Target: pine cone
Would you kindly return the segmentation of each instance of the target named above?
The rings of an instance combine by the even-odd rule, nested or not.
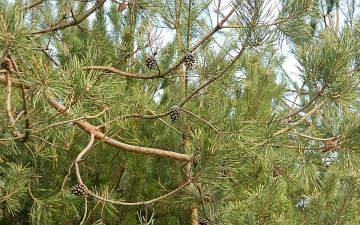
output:
[[[156,64],[156,59],[154,55],[152,54],[150,55],[146,58],[146,66],[149,70],[153,70],[155,68]]]
[[[77,196],[83,196],[87,193],[88,189],[84,184],[78,184],[74,186],[71,189],[71,193]]]
[[[209,225],[209,222],[208,221],[204,219],[204,220],[199,221],[198,224],[199,225]]]
[[[2,69],[3,69],[7,70],[10,74],[10,72],[14,72],[12,64],[11,59],[7,57],[8,58],[5,58],[3,62],[1,64]]]
[[[180,112],[180,107],[178,106],[172,106],[170,109],[170,115],[171,119],[173,122],[177,120],[178,118],[179,120]]]
[[[119,3],[118,11],[119,13],[123,11],[127,8],[127,4],[124,2],[120,2],[122,3]]]
[[[327,151],[336,149],[338,141],[338,135],[334,137],[328,140],[327,140],[325,144],[322,152],[327,152]]]
[[[192,68],[195,62],[195,61],[194,57],[192,53],[189,52],[185,54],[183,58],[183,62],[184,62],[187,68]]]
[[[274,167],[273,176],[274,178],[278,176],[282,173],[282,168],[278,167]]]

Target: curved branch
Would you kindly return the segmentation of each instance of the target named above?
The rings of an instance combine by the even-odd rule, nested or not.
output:
[[[113,139],[107,136],[103,132],[98,131],[98,127],[90,124],[84,120],[74,121],[75,124],[80,128],[88,132],[89,133],[93,131],[96,139],[100,140],[105,143],[118,149],[126,151],[140,154],[155,155],[161,157],[169,158],[182,161],[191,161],[191,156],[189,155],[160,149],[144,147],[129,145]],[[73,118],[74,115],[66,107],[50,96],[49,92],[44,92],[45,98],[52,107],[65,116]],[[12,86],[28,88],[32,87],[30,83],[23,82],[16,79],[12,79],[11,84]],[[139,115],[136,117],[145,118],[158,118],[169,114],[169,112],[159,115]],[[5,77],[0,75],[0,83],[8,84]]]
[[[91,14],[103,6],[103,5],[106,0],[98,0],[97,4],[96,4],[84,14],[85,15],[77,19],[75,18],[71,21],[67,23],[58,25],[54,27],[51,27],[51,26],[45,29],[39,30],[30,33],[35,34],[52,32],[57,30],[62,29],[79,24],[80,23],[90,16]]]
[[[155,155],[161,157],[169,158],[182,161],[191,161],[191,157],[190,155],[159,149],[130,145],[113,139],[107,136],[103,133],[99,131],[97,126],[94,126],[83,120],[73,122],[79,127],[89,133],[94,133],[96,139],[100,140],[105,143],[118,149],[126,151],[140,154]],[[68,109],[53,98],[52,98],[48,92],[44,92],[45,97],[49,104],[55,109],[60,112],[65,116],[70,117],[74,116]]]
[[[164,195],[154,199],[144,202],[129,203],[127,202],[116,201],[104,198],[100,196],[89,190],[87,194],[97,199],[108,203],[122,205],[128,206],[132,206],[147,205],[163,199],[172,195],[179,191],[188,185],[192,183],[192,179],[190,179],[185,183],[180,186],[176,189]],[[75,165],[75,170],[77,178],[79,183],[85,185],[82,180],[79,168],[79,162],[83,161],[83,156],[90,150],[93,145],[95,139],[95,135],[92,131],[90,134],[90,140],[87,146],[80,152],[76,158],[74,163]],[[70,168],[69,171],[70,173]]]
[[[189,181],[183,184],[174,190],[164,195],[154,199],[144,202],[137,202],[133,203],[116,201],[104,198],[97,195],[93,192],[89,190],[87,194],[101,201],[113,204],[128,206],[134,206],[147,205],[163,199],[172,195],[179,191],[190,184],[191,182],[192,184],[192,180],[189,180]]]
[[[93,133],[91,133],[90,136],[90,140],[88,144],[78,155],[75,160],[75,170],[78,181],[80,184],[84,184],[81,178],[79,167],[79,161],[80,163],[83,159],[83,156],[90,150],[94,142],[95,138]]]
[[[45,1],[46,0],[38,0],[38,1],[30,5],[24,7],[19,10],[24,11],[25,11],[33,8]]]

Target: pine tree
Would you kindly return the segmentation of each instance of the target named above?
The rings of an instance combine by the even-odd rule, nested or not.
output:
[[[355,2],[327,1],[261,1],[257,0],[203,1],[198,0],[152,1],[0,1],[0,98],[0,221],[4,224],[211,224],[360,224],[359,186],[359,90],[360,26],[356,14],[359,9]],[[297,66],[290,73],[287,57],[292,57]],[[156,55],[151,62],[147,58]]]

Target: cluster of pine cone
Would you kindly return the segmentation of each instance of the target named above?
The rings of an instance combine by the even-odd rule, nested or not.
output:
[[[194,57],[192,53],[189,52],[185,54],[183,58],[183,61],[186,67],[190,69],[191,68],[194,66],[195,62],[195,61]],[[153,70],[155,67],[157,62],[156,61],[155,54],[151,54],[149,55],[148,55],[145,61],[146,65],[146,66],[149,70]]]

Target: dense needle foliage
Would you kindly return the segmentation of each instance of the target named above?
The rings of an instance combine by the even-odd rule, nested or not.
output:
[[[360,224],[360,149],[359,88],[360,44],[359,3],[355,1],[316,0],[165,0],[143,1],[95,0],[0,0],[0,189],[0,223],[5,224],[192,224],[231,224]]]

